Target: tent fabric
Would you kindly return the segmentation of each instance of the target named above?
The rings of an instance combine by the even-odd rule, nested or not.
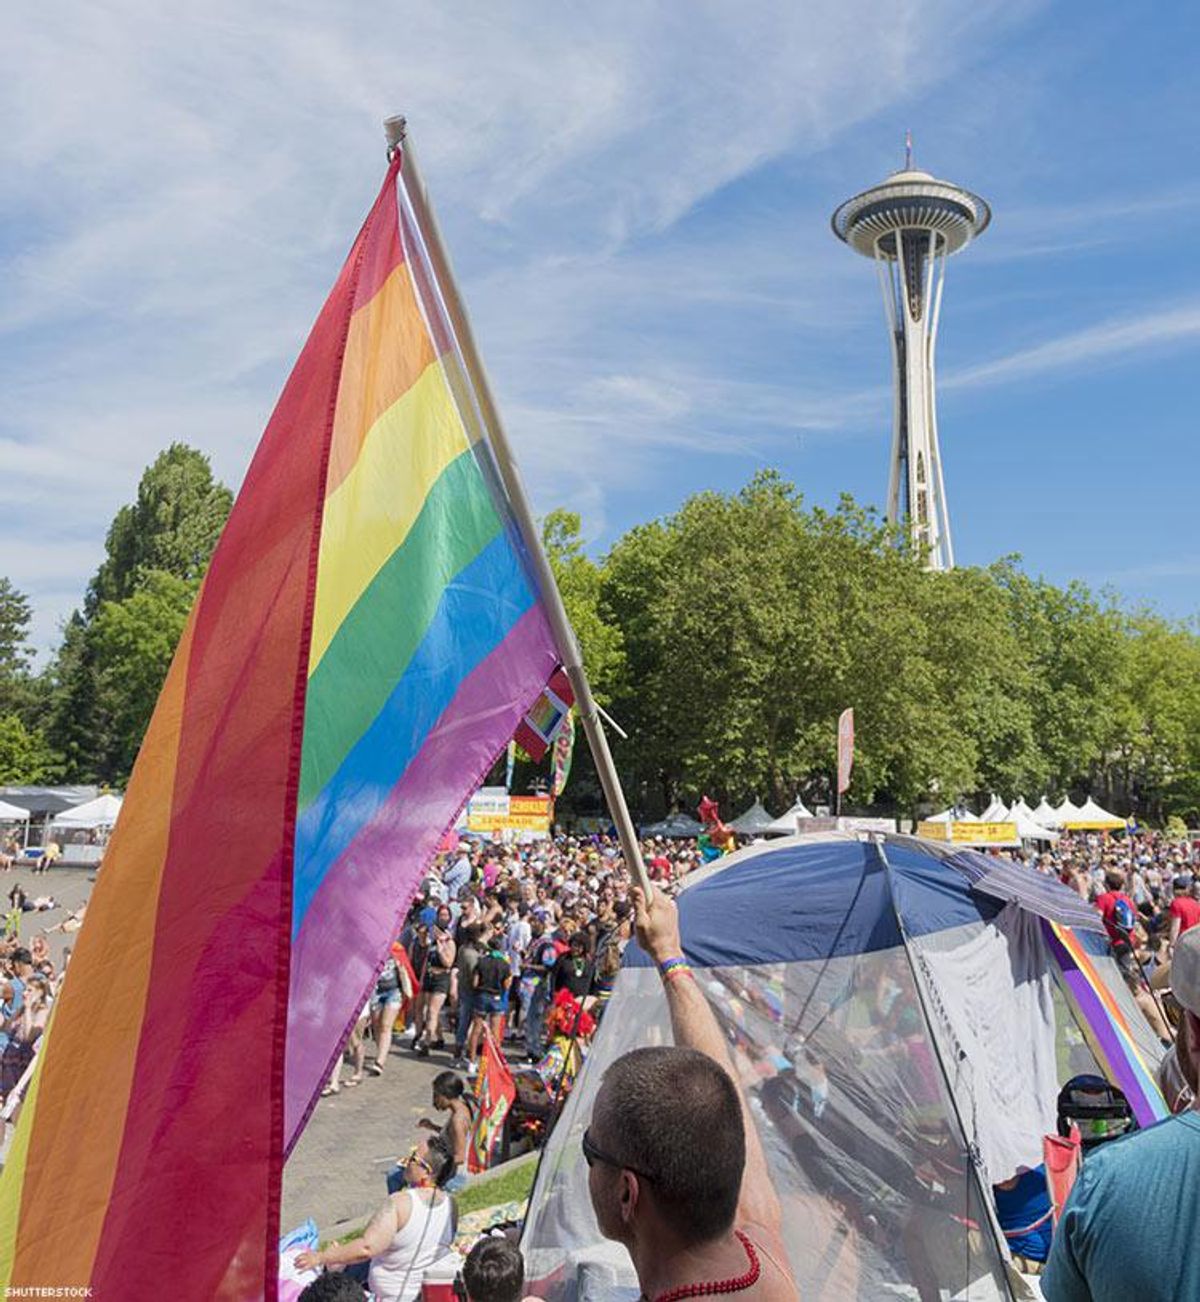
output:
[[[81,828],[91,828],[114,825],[123,803],[122,798],[107,792],[93,800],[70,808],[55,816],[51,821],[54,826]]]
[[[993,795],[987,808],[980,817],[982,822],[1000,822],[1012,820],[1012,811],[997,797]]]
[[[0,821],[16,821],[25,822],[30,818],[30,811],[0,800]]]
[[[808,819],[814,817],[799,797],[788,810],[763,830],[766,835],[790,836],[795,834],[797,830],[797,819]]]
[[[93,799],[99,794],[98,788],[90,785],[48,787],[25,785],[0,787],[0,799],[11,801],[26,810],[36,819],[44,815],[54,815]]]
[[[766,833],[773,825],[775,821],[758,799],[751,806],[728,825],[735,832],[742,835],[760,835]]]
[[[682,813],[673,813],[660,822],[643,827],[640,834],[644,837],[660,836],[670,839],[684,839],[698,837],[703,830],[703,826],[696,820]]]
[[[1024,841],[1028,840],[1052,842],[1059,840],[1059,832],[1043,825],[1035,820],[1028,814],[1015,808],[1009,814],[1009,820],[1016,823],[1018,837]]]
[[[1101,934],[1070,931],[1060,920],[1079,915],[1071,893],[1024,868],[1034,884],[1008,902],[980,889],[990,858],[909,837],[830,834],[751,846],[690,879],[678,901],[686,953],[730,1043],[736,1070],[748,1094],[783,1208],[784,1238],[802,1296],[837,1302],[888,1296],[1012,1298],[985,1188],[1037,1160],[1059,1087],[1071,1075],[1102,1063],[1080,1028],[1088,1019],[1066,996],[1042,924],[1048,914],[1086,960],[1115,1021],[1133,1006]],[[543,1155],[522,1237],[530,1279],[547,1302],[636,1285],[624,1255],[602,1239],[594,1221],[579,1142],[607,1064],[634,1046],[670,1043],[669,1019],[658,976],[638,946],[631,945],[586,1066]],[[1161,1055],[1134,1035],[1148,1067]]]
[[[974,890],[998,900],[1019,905],[1037,916],[1081,930],[1104,934],[1103,921],[1098,911],[1061,883],[1003,857],[987,856],[971,850],[963,850],[954,854],[950,861],[966,875]]]
[[[1013,804],[1009,811],[1009,817],[1016,817],[1024,816],[1033,820],[1034,812],[1023,798],[1018,798]]]
[[[953,806],[932,816],[926,821],[937,823],[966,822],[975,822],[984,821],[965,807],[959,806]]]

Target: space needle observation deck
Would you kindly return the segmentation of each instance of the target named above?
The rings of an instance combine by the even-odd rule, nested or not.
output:
[[[906,521],[929,569],[950,569],[955,564],[938,436],[935,394],[935,350],[946,258],[962,249],[988,226],[991,214],[988,204],[976,194],[913,167],[909,141],[905,167],[876,186],[844,202],[831,217],[834,234],[854,250],[876,261],[892,345],[894,402],[893,434],[886,518],[893,524]]]

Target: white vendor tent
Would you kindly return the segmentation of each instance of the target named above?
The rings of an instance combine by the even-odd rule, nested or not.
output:
[[[1055,826],[1065,827],[1074,819],[1078,817],[1081,808],[1075,804],[1066,796],[1063,801],[1054,811],[1056,821]]]
[[[1009,811],[1010,817],[1023,815],[1037,822],[1033,809],[1026,802],[1023,798],[1018,798]]]
[[[984,821],[964,807],[959,806],[946,809],[924,821],[938,823],[965,822],[975,822]]]
[[[1059,839],[1059,832],[1041,825],[1027,813],[1021,812],[1014,806],[1007,820],[1016,824],[1019,837],[1023,840],[1054,842]]]
[[[1104,809],[1090,796],[1073,815],[1064,818],[1063,827],[1073,830],[1123,830],[1127,827],[1126,820],[1110,813]]]
[[[0,800],[0,822],[27,822],[30,817],[30,811]]]
[[[756,799],[751,807],[746,810],[729,824],[730,828],[735,832],[741,835],[752,836],[762,835],[769,832],[775,821],[759,800]]]
[[[115,824],[122,805],[122,797],[109,793],[80,805],[65,810],[52,820],[54,826],[70,829],[110,827]]]
[[[1056,827],[1061,824],[1057,810],[1051,806],[1044,794],[1032,815],[1035,822],[1043,826],[1050,827]]]
[[[808,819],[813,817],[812,813],[804,806],[803,801],[798,798],[793,805],[786,812],[763,829],[765,834],[772,835],[794,835],[797,830],[797,819]]]
[[[993,794],[990,803],[985,811],[981,816],[981,822],[998,822],[1009,821],[1011,812],[1004,802]]]

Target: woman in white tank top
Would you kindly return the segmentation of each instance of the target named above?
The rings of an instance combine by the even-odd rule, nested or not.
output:
[[[456,1170],[453,1160],[440,1136],[418,1144],[405,1165],[406,1187],[388,1197],[360,1237],[352,1242],[298,1255],[296,1265],[301,1269],[338,1265],[356,1265],[369,1261],[368,1285],[378,1302],[413,1302],[419,1295],[425,1270],[447,1253],[456,1233],[457,1217],[453,1199],[441,1188]]]

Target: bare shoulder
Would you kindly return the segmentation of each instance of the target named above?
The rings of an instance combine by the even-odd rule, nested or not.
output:
[[[789,1262],[786,1248],[778,1231],[751,1221],[746,1221],[737,1226],[751,1241],[760,1259],[761,1275],[753,1296],[773,1302],[796,1302],[799,1294]]]

